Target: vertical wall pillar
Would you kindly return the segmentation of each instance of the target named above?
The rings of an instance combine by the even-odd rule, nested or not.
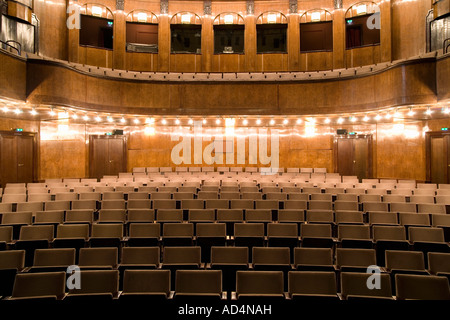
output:
[[[290,71],[298,71],[300,68],[299,64],[300,46],[300,39],[299,35],[300,33],[299,24],[298,7],[297,0],[290,0],[290,14],[288,18],[288,69]]]
[[[202,23],[202,36],[201,40],[202,56],[202,72],[210,72],[212,68],[212,60],[214,40],[213,39],[213,17],[211,16],[212,12],[211,4],[211,0],[204,0],[204,15]]]
[[[392,52],[391,21],[391,0],[386,0],[379,3],[380,8],[380,28],[381,26],[380,35],[381,57],[381,61],[385,62],[386,61],[392,61]]]
[[[246,4],[247,10],[247,15],[245,21],[245,65],[246,71],[251,72],[256,70],[257,62],[257,53],[256,55],[257,47],[256,19],[254,15],[254,0],[248,0]]]
[[[345,10],[343,9],[343,5],[342,0],[334,0],[334,7],[335,9],[333,13],[333,69],[345,68]]]
[[[161,0],[160,5],[160,12],[158,30],[158,71],[165,72],[169,72],[170,56],[170,23],[168,15],[168,11],[169,9],[168,4],[168,0]]]
[[[113,69],[125,69],[125,63],[126,41],[126,18],[124,10],[124,0],[116,0],[116,10],[114,20],[114,27],[113,50]]]
[[[69,25],[69,29],[67,33],[68,40],[67,41],[68,61],[77,63],[81,63],[79,60],[79,31],[75,15],[79,12],[81,5],[77,0],[68,0],[66,4],[66,8],[74,9],[67,13],[67,17]]]

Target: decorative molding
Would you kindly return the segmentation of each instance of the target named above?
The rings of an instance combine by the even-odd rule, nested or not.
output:
[[[124,1],[126,0],[116,0],[116,10],[122,10],[123,12],[124,8]]]
[[[254,14],[254,0],[247,0],[246,3],[246,8],[247,14],[252,15]]]
[[[334,9],[342,9],[343,7],[343,0],[333,0],[334,4]]]
[[[289,13],[292,14],[297,13],[298,11],[298,1],[296,0],[289,0]]]
[[[212,13],[212,7],[211,0],[204,0],[203,5],[203,10],[204,15],[211,15]]]
[[[160,3],[160,13],[163,14],[168,14],[169,10],[169,5],[168,0],[161,0]]]

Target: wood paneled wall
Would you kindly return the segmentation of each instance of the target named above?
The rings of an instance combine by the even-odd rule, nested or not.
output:
[[[436,60],[432,58],[405,63],[371,75],[338,80],[285,82],[156,82],[115,79],[79,73],[63,64],[47,63],[40,60],[32,60],[28,61],[27,98],[29,102],[38,104],[67,105],[99,110],[129,113],[151,114],[198,115],[218,114],[223,115],[234,115],[243,113],[260,115],[265,114],[299,115],[355,112],[376,110],[378,108],[399,105],[429,103],[433,104],[437,102],[436,91],[441,92],[444,99],[450,83],[445,79],[446,73],[441,72],[438,84],[445,87],[436,87]],[[438,61],[447,68],[450,56]],[[195,55],[197,62],[201,63],[200,55]],[[182,55],[186,60],[189,55]]]
[[[325,167],[330,173],[333,169],[333,138],[337,129],[345,129],[363,134],[373,134],[373,153],[374,177],[426,180],[425,165],[425,131],[439,131],[441,127],[450,127],[450,119],[436,120],[412,121],[395,123],[355,125],[327,126],[322,125],[316,127],[315,136],[306,136],[304,126],[284,129],[281,133],[279,141],[280,167]],[[0,118],[0,130],[8,130],[19,127],[26,131],[39,132],[39,179],[78,177],[88,176],[88,147],[89,135],[109,132],[114,128],[104,125],[69,124],[68,127],[58,127],[58,123],[20,120],[4,118]],[[142,127],[123,127],[128,139],[128,172],[134,167],[153,166],[170,166],[175,167],[171,160],[172,148],[182,140],[172,141],[169,133],[175,129],[156,127],[154,134],[147,134]],[[248,145],[246,152],[247,157],[246,164],[236,166],[253,166],[248,164]],[[204,149],[210,142],[204,140],[202,144]],[[181,165],[179,166],[196,166],[193,164]],[[214,166],[226,166],[219,164]]]
[[[114,50],[84,48],[79,46],[78,30],[65,31],[56,35],[59,39],[54,44],[61,45],[67,44],[69,61],[91,65],[138,71],[204,72],[249,72],[280,71],[311,71],[335,69],[374,64],[392,60],[392,45],[396,46],[398,38],[392,41],[391,27],[392,23],[401,30],[409,30],[405,23],[413,23],[417,25],[414,20],[406,21],[391,15],[392,0],[378,1],[381,13],[381,43],[377,46],[347,50],[345,48],[345,11],[359,1],[353,0],[345,0],[343,9],[334,9],[333,0],[298,1],[298,14],[289,14],[289,0],[268,1],[264,0],[255,0],[254,15],[246,15],[246,1],[212,1],[212,15],[203,15],[203,1],[169,1],[169,15],[160,15],[160,0],[152,0],[144,2],[136,0],[126,0],[124,11],[115,10],[115,1],[109,0],[95,1],[109,8],[114,14]],[[300,53],[299,18],[305,11],[319,8],[329,10],[333,15],[333,52]],[[158,39],[159,54],[143,53],[138,54],[125,51],[125,18],[130,11],[140,9],[150,11],[158,15],[159,21]],[[256,18],[265,11],[278,11],[288,16],[288,54],[256,54]],[[182,11],[192,12],[202,17],[202,54],[170,54],[170,22],[172,15]],[[235,12],[241,14],[245,21],[245,54],[214,54],[212,20],[219,14],[225,12]],[[406,34],[415,45],[401,51],[411,55],[416,55],[418,46],[424,46],[411,34]],[[410,9],[402,4],[402,14]],[[46,19],[48,14],[42,10],[42,19]],[[42,42],[46,42],[50,39],[44,36]],[[48,27],[42,27],[44,35]],[[414,7],[412,11],[422,13]]]

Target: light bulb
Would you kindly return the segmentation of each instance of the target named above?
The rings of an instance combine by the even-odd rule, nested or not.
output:
[[[302,119],[298,118],[296,122],[297,124],[301,124],[302,123]]]
[[[101,117],[97,116],[96,116],[95,120],[98,122],[102,121],[101,120]]]
[[[337,121],[340,125],[341,124],[345,121],[344,120],[341,116],[340,119],[339,117]]]
[[[83,120],[88,121],[89,119],[90,118],[86,115],[84,115],[83,118]]]
[[[221,122],[221,120],[220,119],[216,119],[216,122],[215,122],[218,126]]]
[[[326,118],[324,121],[325,124],[328,124],[332,121],[328,118]]]
[[[32,115],[37,115],[37,112],[33,107],[30,112]]]
[[[288,122],[288,119],[285,119],[283,120],[283,124],[286,124],[284,125],[288,124],[289,120]]]
[[[134,124],[139,124],[140,123],[139,118],[138,120],[137,118],[133,120]]]
[[[126,121],[124,117],[123,116],[120,120],[121,123],[125,123]]]
[[[178,119],[176,119],[175,122],[176,125],[179,125],[180,124],[180,120]]]
[[[248,124],[248,120],[246,119],[243,120],[243,125],[247,125]]]
[[[275,124],[275,120],[273,119],[270,120],[270,125],[274,125]]]
[[[164,119],[162,119],[161,123],[164,125],[168,124],[166,123],[168,122]]]
[[[363,119],[363,121],[367,122],[368,121],[371,119],[366,115],[365,115]]]
[[[257,119],[256,122],[257,125],[260,125],[261,124],[261,120],[259,119]]]

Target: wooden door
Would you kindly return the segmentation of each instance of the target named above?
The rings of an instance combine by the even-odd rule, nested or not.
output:
[[[372,178],[372,135],[358,135],[352,136],[346,135],[344,136],[336,136],[334,144],[335,150],[335,172],[337,172],[344,176],[356,176],[360,179]]]
[[[118,175],[119,172],[126,172],[126,136],[100,136],[94,135],[90,137],[90,158],[89,162],[90,166],[90,177],[99,179],[106,175]]]
[[[427,171],[427,180],[433,183],[442,184],[446,184],[450,183],[450,134],[441,132],[427,132],[426,137],[426,149]]]
[[[30,136],[16,136],[17,146],[17,182],[28,182],[33,181],[33,142],[34,138]]]
[[[35,181],[36,153],[36,139],[34,133],[1,132],[0,135],[0,171],[1,175],[0,179],[3,187],[8,183],[26,183]]]

